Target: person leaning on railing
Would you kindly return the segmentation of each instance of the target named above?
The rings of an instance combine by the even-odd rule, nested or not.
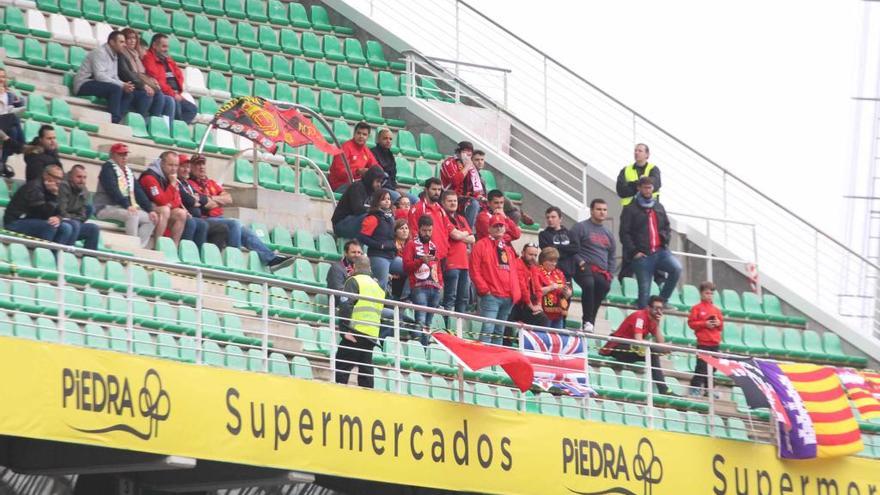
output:
[[[650,297],[648,307],[631,313],[610,336],[627,339],[641,341],[650,336],[658,343],[664,343],[662,331],[660,331],[664,308],[664,299],[655,295]],[[637,346],[626,343],[608,341],[599,351],[600,355],[610,357],[618,361],[626,363],[645,362],[645,347]],[[652,379],[660,395],[672,395],[666,383],[664,374],[660,366],[659,355],[661,351],[652,349],[650,358]]]
[[[350,373],[353,367],[358,366],[357,381],[359,386],[366,388],[373,388],[372,350],[379,336],[381,316],[384,305],[380,302],[374,302],[354,297],[342,296],[338,312],[340,324],[343,332],[336,355],[336,369],[335,382],[343,384],[348,383]],[[384,299],[385,292],[371,276],[370,260],[365,256],[361,255],[353,258],[353,274],[345,281],[343,292],[374,298],[379,300]]]

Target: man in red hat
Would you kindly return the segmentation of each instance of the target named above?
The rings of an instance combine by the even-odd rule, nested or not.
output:
[[[480,316],[500,320],[506,320],[514,303],[521,299],[520,285],[515,260],[516,254],[511,246],[504,239],[507,223],[506,218],[500,214],[495,214],[489,222],[489,235],[477,241],[471,253],[470,276],[479,298]],[[504,324],[483,323],[480,337],[481,341],[498,345],[503,344]]]
[[[167,224],[167,218],[160,215],[146,196],[127,164],[129,149],[124,143],[114,143],[110,149],[110,159],[103,164],[100,173],[96,192],[93,200],[97,219],[124,222],[127,235],[138,235],[141,247],[148,248],[156,225],[160,223]]]

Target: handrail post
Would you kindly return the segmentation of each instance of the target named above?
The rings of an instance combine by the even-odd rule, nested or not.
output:
[[[196,275],[196,312],[197,316],[195,334],[196,364],[203,364],[203,325],[202,321],[203,305],[203,290],[204,284],[202,271],[200,269]]]
[[[706,363],[707,375],[707,384],[709,408],[710,434],[711,438],[716,436],[715,425],[715,404],[714,369],[710,364]],[[699,354],[698,354],[696,359],[700,359]]]
[[[548,128],[549,119],[548,98],[548,85],[547,62],[547,58],[545,55],[542,60],[543,60],[543,95],[544,117],[544,130],[546,131]]]
[[[504,82],[504,108],[507,108],[507,72],[503,72],[502,71],[501,76]]]
[[[401,357],[402,349],[402,343],[400,339],[400,307],[395,305],[393,310],[394,336],[396,340],[394,362],[394,367],[396,374],[395,378],[396,382],[395,389],[399,395],[402,391]]]
[[[818,231],[814,231],[814,243],[813,250],[814,260],[813,267],[814,267],[813,271],[815,275],[815,281],[814,285],[815,289],[815,300],[818,305],[821,297],[821,292],[824,288],[826,290],[828,289],[820,286],[819,261],[819,235]]]
[[[457,377],[459,396],[459,402],[465,402],[465,395],[464,372],[463,368],[461,364],[457,364]],[[456,336],[459,338],[463,338],[463,321],[460,317],[456,317]]]
[[[64,343],[65,339],[66,307],[65,303],[66,295],[66,280],[62,252],[58,251],[56,258],[56,270],[58,282],[57,284],[59,297],[58,304],[58,311],[57,324],[59,331],[59,341]]]
[[[591,387],[590,380],[589,351],[589,341],[585,333],[580,333],[579,338],[581,339],[583,354],[584,365],[583,369],[585,377],[587,377],[587,385]],[[589,419],[590,411],[590,405],[591,403],[589,394],[588,394],[582,398],[582,408],[585,412],[584,417]]]
[[[262,327],[261,350],[263,360],[262,367],[264,372],[268,372],[268,351],[269,329],[269,290],[268,283],[264,282],[262,287],[263,297],[262,312],[261,310]]]
[[[127,353],[133,353],[133,334],[134,330],[133,313],[133,299],[134,295],[133,286],[133,275],[131,270],[128,271],[126,290],[126,305],[127,309],[126,320],[127,348]]]
[[[587,183],[588,179],[587,167],[585,165],[582,169],[582,194],[583,202],[581,214],[584,218],[578,218],[581,220],[588,218],[589,212],[588,203],[589,205],[588,192],[588,187]]]
[[[330,345],[330,364],[331,379],[335,383],[336,371],[336,360],[338,336],[337,335],[336,306],[336,297],[331,295],[328,299],[329,313]],[[361,372],[359,368],[357,372]]]
[[[646,403],[647,425],[648,429],[654,429],[654,386],[651,360],[652,354],[652,350],[650,346],[645,346],[645,376],[647,383],[646,391],[647,397]]]

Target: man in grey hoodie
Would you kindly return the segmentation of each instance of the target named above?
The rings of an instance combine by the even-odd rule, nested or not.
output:
[[[73,86],[73,91],[76,96],[94,96],[104,98],[108,101],[108,108],[113,123],[119,123],[127,112],[135,95],[135,85],[130,82],[123,82],[118,75],[118,56],[125,48],[125,37],[121,32],[113,30],[109,35],[106,43],[97,48],[88,54],[74,77]]]
[[[607,216],[607,203],[601,199],[594,199],[590,205],[590,218],[575,224],[569,232],[571,243],[577,248],[574,257],[574,279],[582,289],[582,331],[592,333],[598,309],[609,291],[612,275],[616,267],[615,253],[616,245],[614,235],[602,224]]]

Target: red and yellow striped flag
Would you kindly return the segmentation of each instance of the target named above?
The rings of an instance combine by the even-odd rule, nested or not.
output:
[[[855,405],[860,415],[863,420],[871,420],[880,418],[880,400],[872,393],[875,386],[864,374],[852,369],[844,368],[837,368],[837,374],[844,386],[851,402]],[[880,390],[880,384],[876,387]]]
[[[810,364],[779,364],[780,368],[790,380],[793,387],[799,394],[813,423],[817,439],[817,457],[835,457],[853,454],[861,451],[863,447],[859,426],[854,417],[851,408],[836,372],[835,368]]]

